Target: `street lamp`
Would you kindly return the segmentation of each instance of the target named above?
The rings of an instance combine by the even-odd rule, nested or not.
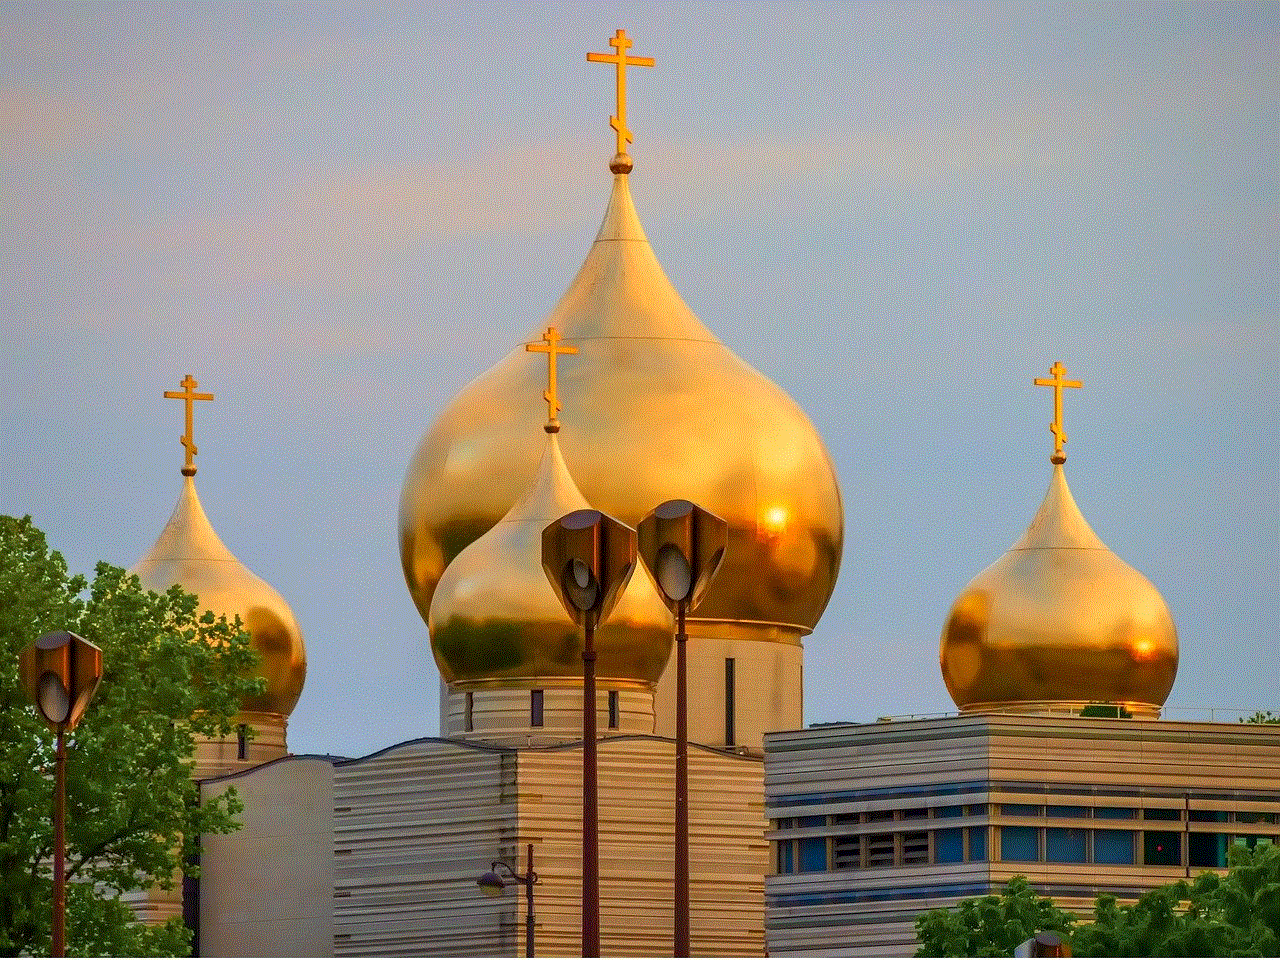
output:
[[[584,627],[583,666],[583,756],[582,957],[600,956],[598,833],[598,805],[594,634],[597,625],[606,619],[634,571],[636,560],[636,534],[632,529],[597,510],[583,509],[567,514],[544,528],[542,540],[542,566],[556,595],[575,624]]]
[[[662,599],[676,615],[676,718],[674,920],[674,957],[690,956],[689,894],[689,857],[686,614],[701,601],[724,556],[727,543],[727,522],[686,500],[675,499],[662,503],[647,515],[638,525],[638,552],[657,583]]]
[[[526,957],[535,957],[535,926],[533,885],[539,881],[538,875],[533,869],[533,843],[527,844],[526,872],[522,876],[504,861],[499,860],[491,862],[491,869],[476,880],[477,884],[486,896],[495,897],[500,896],[510,881],[522,885],[526,888],[527,907],[526,918]],[[505,870],[509,876],[509,881],[504,879],[498,872],[499,868]]]
[[[66,756],[64,735],[78,724],[102,677],[102,650],[72,632],[62,631],[45,635],[20,652],[20,672],[22,685],[43,719],[56,733],[53,827],[54,831],[52,927],[51,956],[65,957],[65,797],[66,787],[65,768]]]

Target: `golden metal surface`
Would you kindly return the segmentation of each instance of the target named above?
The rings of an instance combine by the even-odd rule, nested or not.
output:
[[[626,122],[626,66],[653,67],[655,62],[652,57],[634,57],[626,55],[626,50],[633,45],[623,29],[618,29],[609,43],[615,50],[614,54],[587,53],[587,61],[594,62],[612,63],[616,65],[616,114],[610,118],[610,125],[616,134],[616,151],[615,164],[625,159],[625,169],[615,169],[614,172],[630,172],[631,166],[626,147],[633,140]]]
[[[261,659],[256,672],[268,682],[263,694],[246,699],[242,709],[288,716],[296,704],[305,681],[306,659],[302,633],[289,606],[271,586],[251,572],[225,547],[208,521],[198,497],[193,479],[188,475],[173,514],[152,549],[130,569],[147,589],[161,592],[176,584],[197,595],[203,607],[231,619],[239,615]]]
[[[434,655],[442,676],[451,686],[466,688],[493,686],[553,686],[558,681],[581,684],[583,637],[550,585],[541,565],[543,528],[570,512],[590,507],[569,473],[560,451],[559,434],[546,434],[541,462],[523,497],[493,527],[457,553],[434,589],[427,618]],[[653,687],[665,667],[673,640],[673,621],[647,572],[640,568],[634,573],[608,619],[596,629],[597,682],[609,686]]]
[[[1054,419],[1049,428],[1055,439],[1055,449],[1050,461],[1055,464],[1065,463],[1066,456],[1063,448],[1067,440],[1063,423],[1063,388],[1082,388],[1082,381],[1068,381],[1063,379],[1066,372],[1065,364],[1056,360],[1049,370],[1053,375],[1053,379],[1043,378],[1035,378],[1033,385],[1052,387],[1054,391]]]
[[[198,451],[193,439],[193,411],[194,401],[213,401],[214,395],[210,393],[194,393],[198,383],[189,372],[180,384],[184,388],[184,392],[172,391],[164,391],[164,398],[185,400],[185,434],[179,438],[185,450],[185,460],[182,472],[184,476],[193,476],[198,472],[193,460]]]
[[[585,262],[547,321],[580,349],[560,365],[557,378],[575,399],[563,416],[563,458],[588,504],[634,527],[657,503],[688,498],[729,523],[726,558],[690,626],[690,633],[796,642],[818,622],[835,585],[842,551],[843,513],[835,473],[822,442],[807,417],[789,396],[720,343],[689,309],[667,279],[646,238],[631,201],[627,175],[618,174],[600,232]],[[429,618],[433,595],[448,563],[499,521],[523,493],[539,468],[543,372],[521,345],[525,338],[503,359],[472,382],[446,407],[419,445],[407,472],[400,505],[400,548],[407,585],[424,619]],[[542,574],[536,562],[513,576],[523,583]]]
[[[554,326],[549,326],[544,333],[541,342],[525,344],[525,350],[529,352],[547,353],[548,359],[548,388],[542,395],[548,406],[548,419],[544,429],[549,433],[559,432],[557,414],[562,408],[558,401],[557,388],[557,368],[556,359],[557,355],[572,355],[578,353],[578,348],[570,346],[559,346],[562,338]]]
[[[1055,463],[1048,493],[1026,533],[1005,555],[977,576],[954,602],[941,637],[940,656],[943,680],[961,710],[1066,707],[1099,703],[1123,703],[1137,716],[1157,715],[1175,680],[1178,657],[1177,633],[1168,608],[1155,586],[1106,547],[1081,515],[1067,486],[1063,466]]]

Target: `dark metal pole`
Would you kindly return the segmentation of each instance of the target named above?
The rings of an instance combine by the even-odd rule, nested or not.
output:
[[[52,934],[51,957],[65,957],[65,794],[66,790],[65,773],[66,756],[64,730],[60,724],[57,729],[55,764],[54,807],[53,897],[52,910]]]
[[[690,957],[690,934],[688,774],[686,623],[687,600],[680,600],[677,605],[677,654],[675,804],[674,928],[674,957]]]
[[[526,929],[526,957],[531,958],[535,956],[535,931],[534,892],[533,888],[536,876],[533,867],[533,843],[528,843],[527,852],[525,882],[527,898]]]
[[[584,685],[583,742],[583,760],[582,943],[583,958],[600,956],[599,880],[598,865],[598,797],[596,735],[595,654],[594,643],[595,624],[593,612],[587,612],[585,618],[585,639],[583,651]]]

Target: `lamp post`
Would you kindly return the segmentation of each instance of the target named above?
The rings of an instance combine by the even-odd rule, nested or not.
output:
[[[542,540],[542,566],[556,595],[575,624],[584,627],[583,666],[583,790],[582,886],[582,957],[600,956],[598,830],[598,805],[594,634],[597,625],[606,619],[634,571],[636,559],[636,534],[631,528],[596,510],[583,509],[567,514],[544,528]]]
[[[78,724],[102,677],[102,650],[72,632],[62,631],[45,635],[20,652],[20,673],[23,686],[40,715],[56,734],[53,824],[54,835],[51,957],[65,957],[65,823],[66,763],[65,734]]]
[[[674,957],[690,956],[689,889],[689,855],[686,616],[702,599],[724,556],[727,543],[727,522],[686,500],[665,501],[647,515],[638,525],[638,552],[652,574],[664,601],[676,615],[676,721],[674,895]]]
[[[504,861],[499,860],[491,862],[491,869],[476,880],[477,884],[487,896],[498,897],[509,883],[497,872],[500,868],[507,872],[510,881],[524,886],[526,890],[527,905],[526,920],[526,957],[535,957],[535,922],[533,885],[538,882],[538,875],[533,869],[533,843],[527,844],[526,873],[521,875]]]

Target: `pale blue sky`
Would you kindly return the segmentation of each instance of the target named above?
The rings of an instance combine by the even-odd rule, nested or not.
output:
[[[1067,400],[1068,478],[1082,511],[1105,542],[1164,592],[1179,629],[1183,657],[1170,705],[1276,709],[1280,571],[1280,447],[1275,428],[1280,362],[1280,4],[977,5],[468,3],[451,5],[0,5],[0,513],[31,514],[74,568],[88,573],[99,558],[128,567],[152,545],[179,495],[181,404],[161,398],[189,371],[219,399],[198,410],[199,493],[226,545],[290,601],[306,634],[310,675],[288,735],[293,750],[358,754],[437,730],[436,675],[425,631],[400,576],[395,519],[403,476],[416,443],[451,396],[538,327],[580,265],[602,216],[610,184],[612,69],[584,60],[622,26],[657,67],[630,73],[635,202],[659,259],[684,299],[724,342],[796,397],[825,439],[843,488],[847,540],[837,592],[806,648],[807,722],[951,709],[937,666],[938,635],[954,595],[1022,534],[1049,483],[1051,397],[1030,384],[1059,358],[1086,386]]]

